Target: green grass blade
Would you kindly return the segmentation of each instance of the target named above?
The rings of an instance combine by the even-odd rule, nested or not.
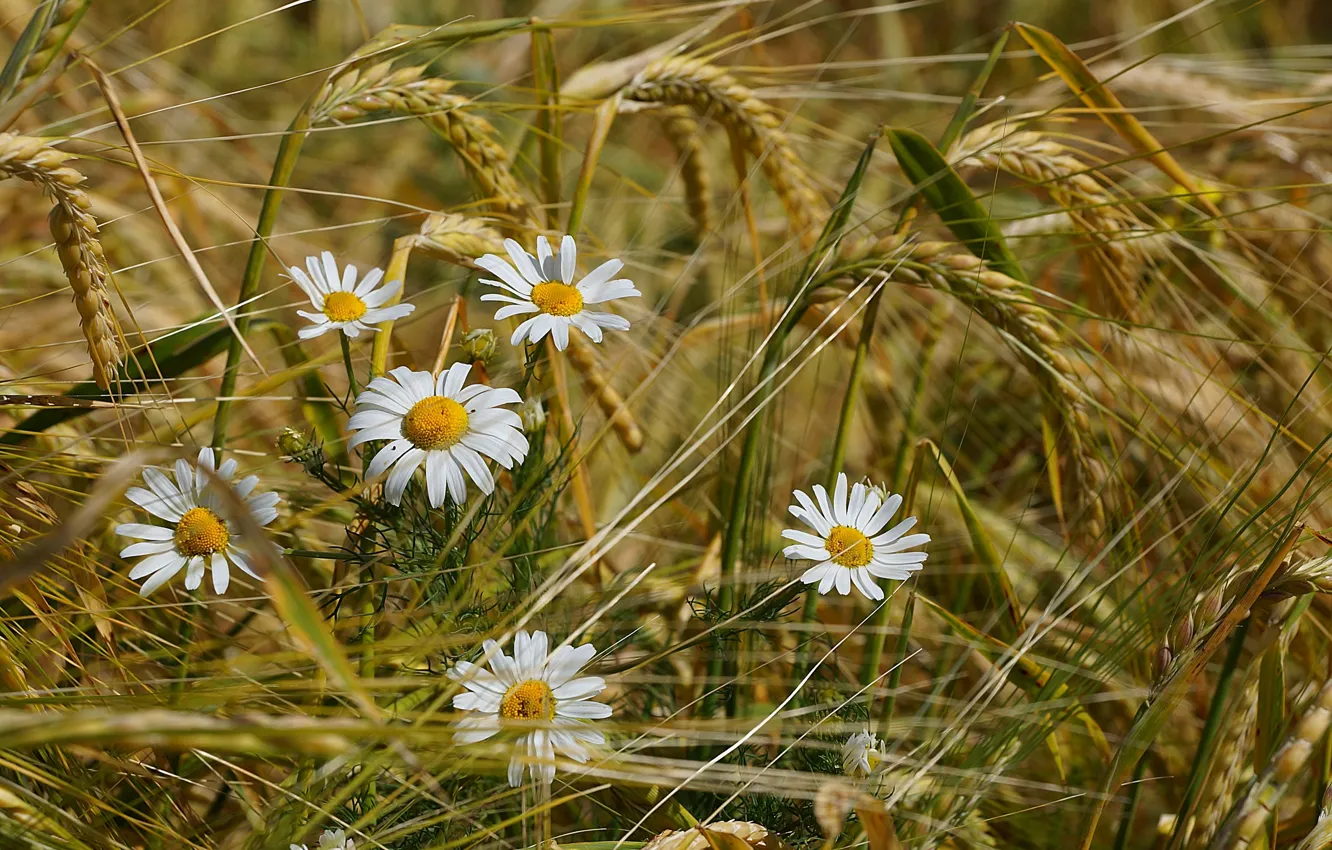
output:
[[[981,205],[964,181],[948,164],[941,153],[921,134],[909,129],[890,129],[888,133],[890,144],[903,172],[955,236],[974,254],[987,262],[996,269],[1020,281],[1026,281],[1026,275],[1008,246],[999,227]]]

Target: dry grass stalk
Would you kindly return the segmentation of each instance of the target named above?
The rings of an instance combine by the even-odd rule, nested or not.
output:
[[[662,117],[662,126],[669,140],[681,157],[680,171],[685,191],[685,201],[695,224],[696,232],[700,239],[713,228],[712,183],[707,167],[698,122],[686,107],[673,107],[666,110]]]
[[[424,66],[412,66],[394,69],[386,62],[362,68],[355,68],[329,81],[311,109],[312,127],[322,123],[356,121],[376,112],[389,111],[421,117],[452,144],[479,189],[496,210],[524,227],[537,228],[536,210],[514,177],[508,154],[495,138],[498,133],[488,121],[467,109],[474,104],[470,98],[450,93],[453,83],[439,78],[423,76]]]
[[[1113,78],[1116,89],[1126,89],[1147,97],[1166,100],[1210,113],[1234,124],[1233,133],[1254,137],[1261,146],[1277,158],[1323,183],[1332,182],[1332,173],[1301,151],[1292,137],[1274,130],[1268,125],[1271,110],[1254,109],[1253,101],[1203,75],[1188,72],[1160,61],[1156,61],[1130,66],[1121,62],[1109,61],[1096,64],[1096,73],[1101,80]]]
[[[959,169],[977,168],[1007,172],[1048,193],[1051,199],[1064,209],[1074,227],[1091,247],[1094,271],[1109,289],[1123,316],[1136,321],[1138,295],[1136,281],[1150,261],[1139,240],[1153,231],[1127,209],[1123,200],[1095,175],[1077,151],[1037,131],[1012,132],[1006,123],[1000,122],[979,128],[965,136],[958,147],[956,163]]]
[[[692,107],[700,116],[711,117],[721,122],[744,149],[757,160],[782,203],[795,229],[805,240],[812,240],[828,214],[828,207],[783,128],[778,112],[722,69],[697,59],[674,57],[649,64],[621,93],[625,100],[640,103],[656,103]]]
[[[870,254],[852,267],[863,273],[885,274],[895,281],[925,286],[959,297],[1006,338],[1041,387],[1047,413],[1065,445],[1067,465],[1064,490],[1082,511],[1080,521],[1071,525],[1081,528],[1090,539],[1099,536],[1105,526],[1104,489],[1111,484],[1104,464],[1094,453],[1086,404],[1077,369],[1059,350],[1064,341],[1050,313],[1031,299],[1024,284],[993,269],[972,254],[956,252],[956,246],[942,242],[925,242],[914,245],[907,259],[901,260],[897,237],[888,237],[870,250]]]
[[[594,398],[597,404],[610,423],[613,431],[630,453],[637,453],[643,448],[644,436],[622,396],[610,383],[610,378],[597,363],[591,346],[576,337],[571,337],[567,352],[570,360],[581,374],[586,392]]]
[[[109,271],[100,240],[97,222],[90,212],[91,200],[80,186],[84,179],[81,173],[63,164],[71,155],[52,147],[43,139],[0,132],[0,176],[14,177],[40,186],[54,204],[48,220],[61,263],[74,294],[74,300],[91,357],[95,382],[104,389],[108,389],[121,357],[115,317],[106,290]]]

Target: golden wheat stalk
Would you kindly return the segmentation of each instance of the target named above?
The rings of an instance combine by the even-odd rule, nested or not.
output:
[[[702,239],[713,227],[712,182],[705,159],[699,123],[687,107],[673,107],[666,110],[662,117],[662,125],[667,137],[681,158],[680,170],[685,192],[685,202],[693,220],[698,238]]]
[[[580,372],[586,390],[595,400],[598,406],[611,424],[612,429],[629,452],[636,453],[643,448],[644,436],[622,396],[611,386],[609,377],[597,363],[591,346],[577,338],[571,337],[567,352],[568,358]]]
[[[722,69],[697,59],[674,57],[652,63],[642,70],[620,94],[628,102],[692,107],[700,117],[710,117],[720,122],[739,145],[757,160],[783,205],[796,231],[807,241],[812,240],[828,214],[828,206],[794,147],[778,112]]]
[[[473,181],[498,212],[525,228],[538,228],[536,209],[515,178],[508,153],[496,139],[497,131],[488,121],[471,111],[474,103],[470,98],[450,93],[453,83],[440,78],[424,76],[424,66],[411,66],[394,69],[389,61],[362,68],[355,68],[330,80],[311,106],[312,127],[333,122],[354,122],[376,112],[388,111],[420,117],[451,143]]]
[[[1041,388],[1047,413],[1067,448],[1065,489],[1082,513],[1080,528],[1093,539],[1105,529],[1105,491],[1111,483],[1104,463],[1095,455],[1086,401],[1075,366],[1060,350],[1064,340],[1049,312],[1031,299],[1026,285],[993,269],[972,254],[957,252],[951,243],[925,242],[914,245],[905,259],[901,259],[898,237],[890,236],[871,249],[869,257],[856,262],[858,268],[889,276],[894,281],[926,286],[959,298],[1003,335]]]
[[[54,204],[48,220],[61,263],[71,287],[92,362],[95,382],[107,390],[121,358],[115,318],[106,290],[109,270],[99,238],[99,227],[90,212],[91,199],[80,186],[84,175],[63,163],[72,156],[52,147],[43,139],[0,132],[0,176],[13,177],[40,186]]]
[[[1081,157],[1081,153],[1039,132],[1029,130],[1013,132],[1010,126],[1000,122],[979,128],[963,137],[955,153],[955,161],[959,170],[980,169],[1009,173],[1044,191],[1062,208],[1077,231],[1091,247],[1095,273],[1108,287],[1123,315],[1131,320],[1137,317],[1137,278],[1148,265],[1148,255],[1141,240],[1154,232],[1125,207],[1124,201],[1101,180]]]

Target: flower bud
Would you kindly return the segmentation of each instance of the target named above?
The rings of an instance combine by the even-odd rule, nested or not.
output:
[[[478,328],[469,332],[462,338],[461,347],[464,357],[473,362],[488,363],[494,356],[497,345],[496,335],[493,330],[486,328]]]
[[[524,431],[530,434],[540,431],[544,427],[546,419],[544,408],[540,401],[536,399],[526,399],[518,411]]]
[[[277,445],[280,451],[288,458],[295,461],[303,460],[312,447],[312,442],[308,435],[292,427],[284,427],[278,436]]]

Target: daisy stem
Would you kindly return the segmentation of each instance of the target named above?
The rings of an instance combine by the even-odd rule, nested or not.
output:
[[[338,332],[345,368],[348,377],[350,393],[353,398],[360,394],[359,388],[356,380],[351,351],[349,338],[345,334]]]
[[[913,587],[907,599],[895,649],[892,668],[888,679],[879,726],[878,734],[886,738],[895,711],[896,693],[901,681],[902,672],[909,649],[909,642],[914,616],[916,593]]]

